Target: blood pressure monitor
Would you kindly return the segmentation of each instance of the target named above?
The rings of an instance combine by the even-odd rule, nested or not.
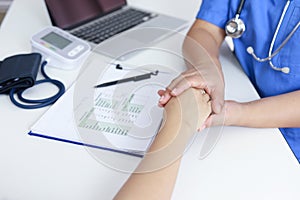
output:
[[[50,66],[56,67],[62,69],[72,69],[82,64],[87,57],[91,49],[90,45],[86,42],[59,28],[51,26],[44,29],[34,35],[31,39],[32,51],[40,53]]]

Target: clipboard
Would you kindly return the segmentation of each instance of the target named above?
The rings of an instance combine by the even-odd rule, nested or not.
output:
[[[71,86],[66,92],[31,128],[28,134],[34,136],[62,142],[94,148],[138,157],[142,157],[151,144],[157,133],[161,124],[163,113],[163,108],[158,108],[157,103],[160,97],[157,93],[158,89],[161,89],[171,81],[173,77],[169,74],[162,73],[150,79],[141,81],[134,83],[125,83],[113,86],[94,89],[93,106],[88,102],[87,97],[82,96],[80,101],[74,101],[74,96],[76,92],[76,83]],[[122,77],[128,75],[128,72],[117,70],[111,67],[105,73],[101,80],[107,81],[108,80]]]

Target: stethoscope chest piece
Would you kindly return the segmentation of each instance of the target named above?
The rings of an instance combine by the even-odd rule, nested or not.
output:
[[[233,18],[226,23],[225,29],[226,35],[231,37],[234,38],[238,38],[242,36],[242,35],[245,31],[246,27],[245,28],[245,23],[239,18],[239,14],[238,16],[237,14],[235,18]]]

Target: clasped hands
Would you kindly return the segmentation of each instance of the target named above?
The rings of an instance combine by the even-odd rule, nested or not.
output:
[[[233,103],[232,101],[224,102],[224,81],[223,74],[220,68],[211,62],[200,66],[191,68],[185,71],[178,76],[163,90],[159,90],[158,93],[160,95],[160,99],[158,103],[159,106],[164,107],[169,101],[173,97],[179,96],[182,93],[189,88],[194,88],[199,89],[199,92],[204,92],[208,94],[210,98],[211,108],[212,111],[210,115],[205,121],[197,130],[200,131],[207,127],[213,126],[224,125],[225,121],[226,105]],[[204,102],[199,101],[200,104]]]

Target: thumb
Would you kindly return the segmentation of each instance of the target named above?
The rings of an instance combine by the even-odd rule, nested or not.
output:
[[[218,114],[222,111],[224,104],[224,92],[222,91],[216,91],[211,94],[211,99],[212,109],[213,113]]]
[[[203,123],[200,128],[199,127],[197,131],[200,132],[206,128],[210,127],[212,124],[212,115],[208,116],[208,117]]]

